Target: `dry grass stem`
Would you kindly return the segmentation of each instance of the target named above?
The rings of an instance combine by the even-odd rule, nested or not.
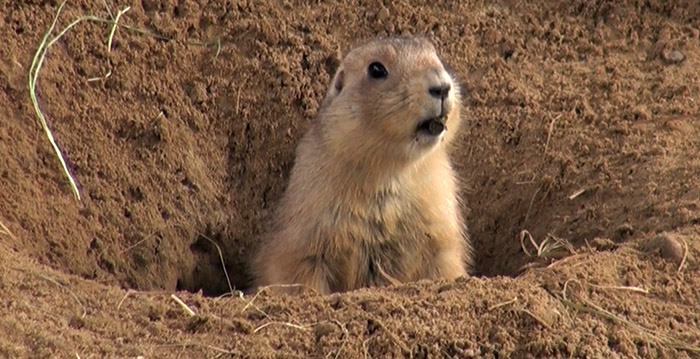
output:
[[[0,233],[3,233],[7,235],[11,238],[16,241],[17,239],[15,236],[9,229],[1,220],[0,222],[0,228],[1,232]]]
[[[287,322],[274,321],[272,322],[268,322],[254,329],[253,333],[256,333],[265,328],[271,325],[280,325],[306,331],[309,329],[303,326]]]
[[[241,353],[239,353],[209,344],[205,344],[197,342],[187,342],[183,343],[162,344],[156,345],[156,347],[171,348],[188,348],[193,347],[207,349],[218,352],[218,354],[213,357],[218,358],[224,355],[228,355],[234,358],[238,358]],[[289,353],[281,353],[277,352],[275,357],[280,357],[303,358],[300,356],[295,354]],[[244,358],[269,358],[269,355],[261,354],[245,355]]]
[[[246,83],[247,81],[247,79],[245,79],[238,88],[237,92],[236,103],[236,113],[238,116],[240,109],[240,104],[241,90]]]
[[[33,58],[28,75],[28,85],[31,99],[35,112],[46,135],[53,149],[59,160],[63,171],[67,177],[75,197],[79,201],[81,200],[79,191],[77,187],[76,183],[69,170],[62,154],[55,141],[53,134],[49,128],[45,117],[39,106],[36,94],[36,82],[48,48],[47,41],[51,33],[54,29],[61,11],[66,2],[64,0],[59,6],[49,29],[44,35],[40,44]]]
[[[134,291],[130,289],[127,292],[119,302],[116,309],[119,311],[121,307],[129,295],[130,296]]]
[[[546,328],[550,330],[552,329],[551,325],[530,311],[526,309],[519,309],[519,311],[529,315],[531,317],[539,323]]]
[[[386,272],[378,261],[375,264],[380,274],[392,285],[397,286],[402,284],[399,280],[395,278]]]
[[[225,349],[210,345],[206,345],[207,348],[218,352],[222,354],[233,355],[237,354],[236,353]]]
[[[170,295],[171,293],[167,291],[138,291],[131,289],[129,289],[119,302],[117,306],[117,310],[119,310],[128,297],[129,297],[133,295]]]
[[[651,342],[655,342],[675,349],[688,351],[693,353],[700,354],[700,347],[688,344],[666,335],[642,326],[642,325],[604,309],[588,300],[582,299],[578,302],[567,299],[567,287],[569,283],[573,283],[582,284],[577,280],[567,280],[564,284],[562,291],[562,297],[557,299],[566,306],[581,312],[597,315],[612,321],[626,325],[631,328],[646,336]],[[627,290],[637,291],[642,288],[632,287],[616,287],[615,289],[625,288]]]
[[[87,314],[86,308],[85,307],[82,302],[74,291],[64,285],[60,283],[56,280],[50,277],[41,274],[37,274],[39,277],[50,282],[67,291],[79,305],[80,306],[82,311],[81,318],[85,318]]]
[[[118,11],[117,15],[113,19],[112,27],[110,31],[110,33],[108,37],[107,48],[107,53],[111,52],[112,44],[114,35],[116,31],[120,17],[125,13],[130,10],[130,6],[127,6],[127,7],[119,11]]]
[[[534,193],[530,201],[523,221],[523,225],[526,223],[529,218],[529,216],[533,206],[536,199],[536,197],[540,190],[540,188],[537,188]]]
[[[568,197],[569,200],[572,200],[576,198],[585,192],[587,190],[584,188],[575,192]]]
[[[62,169],[68,180],[75,197],[79,201],[81,200],[80,193],[76,183],[67,166],[66,162],[62,153],[58,147],[44,115],[39,105],[36,93],[36,84],[38,76],[45,59],[48,49],[64,36],[66,32],[79,23],[88,20],[103,22],[108,22],[110,21],[92,16],[88,16],[82,17],[73,21],[61,31],[50,41],[48,41],[49,37],[55,28],[58,19],[66,1],[64,0],[59,6],[49,29],[45,34],[35,54],[30,67],[28,77],[28,84],[31,100],[36,114],[44,131],[56,154],[62,167]],[[129,7],[119,11],[113,22],[113,28],[108,39],[108,51],[111,47],[112,39],[115,31],[119,17],[124,13],[129,10]]]
[[[545,268],[551,268],[557,265],[559,265],[567,262],[573,259],[579,258],[583,256],[583,254],[576,254],[569,256],[560,260],[553,262]]]
[[[229,276],[226,266],[221,248],[214,240],[203,234],[199,233],[199,235],[203,238],[207,240],[213,245],[214,245],[218,253],[218,254],[223,271],[224,272],[229,289],[230,293],[234,293],[234,289]]]
[[[109,78],[112,74],[112,70],[110,69],[105,75],[100,77],[95,77],[89,78],[88,77],[87,82],[92,82],[96,81],[105,80]]]
[[[520,239],[521,247],[527,256],[532,257],[545,258],[559,258],[565,256],[576,254],[575,250],[571,244],[566,240],[555,236],[549,233],[546,238],[542,242],[538,244],[528,230],[523,230],[520,234]],[[536,253],[531,253],[527,248],[525,240],[527,239],[532,246],[536,249]],[[562,255],[562,249],[569,253]]]
[[[555,117],[553,117],[550,123],[548,130],[547,138],[546,141],[544,151],[543,153],[546,154],[548,150],[549,145],[554,128],[555,123],[562,115],[560,114]]]
[[[48,125],[46,118],[39,105],[36,92],[36,85],[39,74],[45,60],[48,49],[64,36],[70,29],[84,21],[89,21],[109,24],[111,27],[107,40],[107,46],[108,54],[111,50],[113,40],[117,27],[121,26],[128,30],[162,40],[172,40],[171,38],[159,35],[128,25],[119,25],[119,21],[122,15],[131,9],[128,6],[121,10],[120,9],[114,17],[106,1],[103,1],[110,18],[106,19],[94,16],[83,16],[71,22],[49,41],[49,38],[54,30],[62,10],[68,0],[64,0],[59,6],[48,30],[44,35],[35,53],[30,67],[28,73],[28,85],[31,101],[37,117],[61,165],[62,170],[67,178],[75,197],[79,202],[81,199],[80,193],[75,180],[69,170],[65,159],[55,140],[53,134]],[[221,44],[219,39],[207,42],[186,41],[186,43],[191,45],[206,46],[217,45],[216,57],[221,52]],[[94,81],[108,78],[112,73],[111,68],[106,75],[101,78],[89,78],[88,81]]]
[[[376,323],[381,330],[388,336],[390,340],[398,346],[406,353],[410,355],[412,351],[406,344],[406,343],[395,334],[387,328],[385,324],[380,320],[373,316],[369,315],[366,317]]]
[[[612,321],[624,324],[633,329],[646,336],[649,341],[658,343],[675,349],[688,351],[696,354],[700,354],[700,347],[685,343],[669,336],[644,327],[637,323],[606,310],[590,302],[585,300],[581,303],[571,301],[564,298],[560,298],[560,301],[565,305],[578,311],[597,315],[603,317]]]
[[[102,0],[103,3],[108,14],[110,19],[114,20],[114,17],[112,13],[110,5],[108,4],[106,0]]]
[[[278,288],[306,288],[315,292],[312,288],[302,284],[277,284],[273,285],[265,286],[258,288],[257,292],[250,301],[246,301],[248,302],[240,312],[242,313],[246,311],[251,306],[255,308],[259,311],[267,316],[267,314],[258,308],[253,304],[257,297],[264,292],[269,289]]]
[[[344,339],[334,358],[334,359],[338,359],[340,354],[343,350],[349,338],[349,332],[346,325],[344,325],[337,320],[334,319],[333,322],[340,327],[344,334]]]
[[[649,290],[644,288],[632,286],[604,286],[592,284],[588,283],[589,286],[600,289],[604,289],[619,290],[636,292],[646,294],[650,293],[649,292]]]
[[[533,256],[528,250],[525,244],[525,239],[527,238],[534,247],[537,248],[537,245],[532,236],[527,230],[522,230],[519,237],[520,237],[520,241],[521,247],[523,251],[528,257],[532,257]]]
[[[196,316],[196,313],[188,306],[178,297],[174,294],[171,294],[170,297],[177,303],[191,316]]]
[[[362,342],[362,346],[364,355],[364,359],[368,359],[369,355],[368,351],[368,347],[367,343],[373,338],[368,338],[370,339],[367,339]]]
[[[155,236],[155,233],[151,233],[142,239],[133,244],[120,252],[120,254],[123,254],[133,249],[144,242],[151,238]]]
[[[565,280],[562,290],[562,298],[567,299],[567,291],[569,283],[576,283],[580,285],[580,283],[576,280],[567,280],[566,282]]]
[[[491,306],[486,310],[491,311],[492,311],[498,308],[512,304],[516,302],[517,302],[518,298],[517,296],[512,299],[508,301],[496,304]]]
[[[680,262],[677,270],[677,274],[680,274],[683,268],[686,263],[689,250],[687,241],[683,238],[680,239],[682,240],[684,247],[684,251]]]

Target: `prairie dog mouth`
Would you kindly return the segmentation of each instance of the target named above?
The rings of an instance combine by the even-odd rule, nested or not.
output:
[[[419,133],[432,136],[437,136],[441,134],[447,130],[445,123],[445,115],[436,117],[424,120],[419,123],[416,129],[416,132]]]

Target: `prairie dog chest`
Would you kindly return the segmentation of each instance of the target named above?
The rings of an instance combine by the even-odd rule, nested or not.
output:
[[[340,230],[339,234],[345,238],[338,238],[344,241],[351,241],[354,245],[373,246],[403,240],[409,234],[420,230],[424,225],[424,220],[420,213],[420,203],[410,190],[405,188],[390,188],[375,193],[364,201],[355,201],[348,203],[339,203],[335,209],[329,212],[330,217],[326,224],[334,226],[336,231]]]

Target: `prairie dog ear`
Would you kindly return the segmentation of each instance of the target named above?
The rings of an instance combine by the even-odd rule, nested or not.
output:
[[[323,102],[322,107],[324,107],[331,103],[333,99],[339,95],[343,89],[345,84],[345,73],[344,69],[340,68],[336,73],[334,77],[331,85],[329,89]]]
[[[333,82],[333,90],[334,88],[336,94],[340,93],[342,90],[344,86],[344,78],[345,74],[344,69],[340,68],[337,72]]]

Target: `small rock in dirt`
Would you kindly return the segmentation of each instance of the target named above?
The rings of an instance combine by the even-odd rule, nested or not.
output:
[[[664,51],[662,55],[664,60],[670,63],[679,63],[685,60],[685,55],[681,52],[677,50],[672,50],[674,51]]]
[[[615,241],[619,241],[623,240],[634,233],[634,229],[632,225],[625,223],[616,228],[615,233]]]
[[[592,240],[591,245],[594,248],[599,251],[610,251],[615,249],[618,247],[611,239],[605,238],[601,238],[597,237]]]
[[[381,328],[381,325],[372,319],[368,319],[367,324],[367,334],[372,335],[378,330]]]
[[[448,283],[444,285],[443,285],[438,288],[437,293],[441,293],[447,291],[454,290],[455,288],[455,287],[454,283]]]
[[[337,326],[332,323],[328,322],[323,322],[316,324],[313,329],[316,340],[317,341],[321,339],[323,337],[333,333],[336,331],[336,327]]]
[[[427,359],[428,357],[428,348],[424,345],[418,345],[418,347],[414,350],[412,354],[413,358],[420,359]]]
[[[185,324],[186,328],[189,332],[196,333],[201,331],[206,330],[207,326],[208,326],[209,318],[195,315],[189,318]]]
[[[82,329],[85,325],[85,320],[81,317],[77,316],[73,316],[69,321],[69,326],[74,329]]]
[[[159,2],[154,0],[145,0],[141,2],[143,8],[146,12],[158,10],[160,6]]]
[[[389,10],[387,8],[383,8],[378,12],[377,16],[377,20],[381,22],[383,22],[387,20],[389,18],[390,14]]]
[[[338,295],[337,295],[329,301],[329,305],[330,305],[332,309],[337,310],[344,308],[346,305],[345,298],[344,300],[342,296]]]
[[[681,262],[684,254],[684,250],[682,245],[679,240],[668,234],[661,234],[650,240],[645,249],[652,252],[658,251],[662,258],[673,261],[677,264]]]

